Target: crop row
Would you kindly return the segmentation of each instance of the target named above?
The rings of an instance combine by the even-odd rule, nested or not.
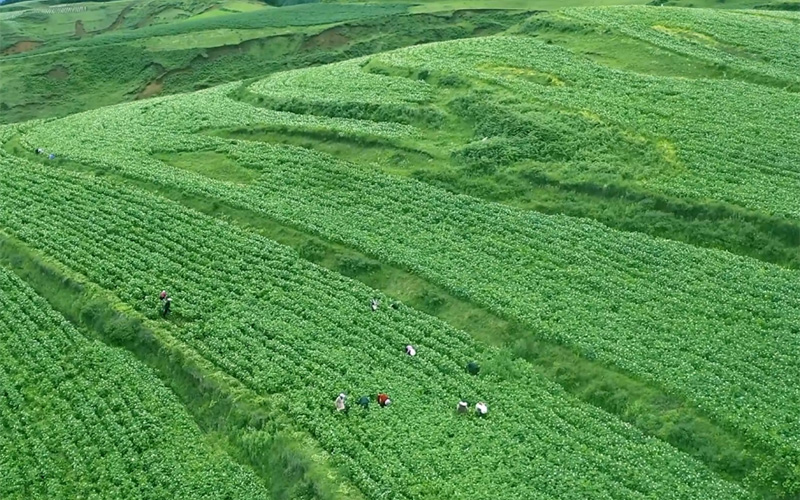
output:
[[[144,314],[152,314],[158,290],[168,288],[174,298],[172,332],[220,368],[259,393],[273,395],[294,422],[314,436],[369,498],[494,498],[501,487],[505,498],[682,498],[699,494],[705,498],[738,498],[744,494],[734,486],[721,482],[696,462],[606,414],[568,398],[560,389],[535,375],[525,362],[507,360],[505,354],[476,345],[467,335],[406,307],[369,310],[369,299],[377,294],[386,305],[390,299],[358,283],[303,261],[295,252],[164,200],[105,181],[56,171],[4,157],[0,168],[0,223],[11,233],[116,294]],[[387,408],[353,409],[346,416],[335,413],[332,400],[344,390],[353,398],[386,390],[396,403]],[[459,399],[487,401],[491,411],[487,419],[455,414],[454,408]],[[468,376],[463,367],[470,359],[478,359],[485,367],[479,377]],[[407,342],[417,346],[417,357],[408,357],[402,351]]]
[[[623,7],[576,8],[561,10],[561,15],[593,25],[600,25],[668,50],[704,60],[719,66],[768,76],[790,83],[800,82],[796,69],[800,63],[800,55],[796,49],[800,42],[800,36],[795,23],[782,16],[766,15],[757,11],[733,11],[710,9],[672,8],[657,8],[638,6],[621,6]]]
[[[644,190],[703,201],[714,200],[760,211],[797,217],[800,211],[795,193],[800,185],[800,126],[794,118],[800,111],[793,94],[735,81],[690,80],[649,77],[605,69],[572,56],[568,51],[545,45],[526,37],[499,37],[480,40],[462,40],[411,48],[375,56],[389,66],[426,68],[443,73],[454,73],[493,82],[514,91],[518,98],[541,102],[591,115],[635,136],[670,145],[674,153],[673,168],[656,170],[633,184]],[[29,145],[43,144],[69,153],[73,158],[112,159],[115,150],[153,151],[152,141],[172,147],[193,140],[192,134],[206,129],[260,126],[360,137],[364,136],[394,139],[420,135],[418,130],[407,125],[305,115],[256,108],[226,97],[231,85],[192,94],[90,111],[34,128],[27,139]],[[556,75],[570,85],[546,86],[510,76],[497,67],[519,67]],[[374,94],[365,95],[342,93],[330,96],[346,102],[379,102]],[[302,95],[305,88],[298,83],[294,97]],[[604,144],[586,144],[585,148],[603,149]],[[307,92],[311,98],[321,99],[313,88]]]
[[[451,73],[496,84],[523,102],[544,102],[557,108],[583,113],[627,131],[631,135],[669,144],[674,150],[673,168],[654,173],[632,184],[642,190],[706,202],[710,200],[738,205],[753,210],[800,217],[800,205],[795,194],[800,185],[800,124],[794,119],[800,112],[800,104],[792,93],[733,80],[678,79],[611,70],[574,55],[569,51],[525,37],[494,37],[480,40],[461,40],[405,49],[376,56],[378,61],[390,66],[427,69],[444,74]],[[556,76],[565,85],[546,85],[502,71],[504,67],[518,68]],[[585,145],[602,150],[604,143]]]
[[[318,102],[339,101],[344,94],[360,102],[385,103],[424,103],[430,101],[434,89],[423,80],[393,77],[364,71],[362,67],[370,58],[359,58],[337,64],[284,72],[258,82],[251,87],[251,91],[275,98],[297,97]],[[333,93],[331,83],[334,79],[338,82]]]
[[[613,70],[593,63],[568,51],[528,37],[506,37],[460,40],[409,48],[369,57],[373,65],[400,68],[411,74],[426,71],[445,79],[454,74],[463,80],[490,84],[509,93],[516,101],[544,103],[555,108],[582,114],[625,131],[631,137],[665,145],[673,168],[655,170],[646,164],[634,182],[625,180],[622,174],[628,165],[597,166],[585,161],[581,169],[618,169],[618,182],[626,182],[641,190],[704,202],[710,200],[741,206],[752,210],[781,214],[796,218],[800,215],[800,206],[794,193],[800,186],[800,124],[795,118],[800,112],[800,106],[792,93],[733,80],[675,79]],[[295,73],[274,75],[262,83],[253,84],[252,89],[269,97],[291,97],[308,101],[381,102],[381,93],[359,91],[376,77],[362,69],[361,76],[365,83],[350,83],[341,91],[323,96],[315,89],[336,87],[335,75],[344,69],[358,77],[352,70],[366,63],[366,59],[331,65],[325,69],[315,68],[313,84]],[[768,56],[770,68],[796,65],[793,59]],[[531,74],[546,75],[562,83],[548,85],[529,78]],[[586,150],[605,151],[606,143],[582,144]],[[277,81],[291,77],[292,87],[279,87]],[[771,43],[791,50],[797,43]],[[632,9],[632,13],[657,11],[661,9]],[[740,14],[745,21],[752,17],[757,26],[759,17]],[[407,78],[382,76],[388,80],[403,81]],[[614,8],[599,12],[618,12]]]
[[[136,124],[137,111],[120,108],[103,120],[109,135],[84,135],[81,142],[120,141],[115,149],[82,146],[55,127],[40,127],[25,138],[31,146],[35,139],[95,168],[104,168],[160,185],[224,201],[357,248],[380,259],[408,269],[503,316],[523,322],[538,335],[575,347],[684,397],[718,420],[772,446],[800,450],[798,423],[788,415],[800,397],[796,383],[800,368],[788,352],[799,347],[796,326],[800,321],[800,311],[789,298],[797,295],[796,274],[727,254],[615,231],[587,221],[528,213],[445,192],[421,183],[370,172],[308,150],[218,139],[174,132],[162,127]],[[227,153],[244,166],[262,171],[259,183],[243,188],[176,169],[148,157],[147,152],[210,149]],[[116,133],[119,119],[128,124],[125,134]],[[209,107],[219,96],[207,92]],[[180,116],[181,105],[168,106]]]
[[[0,497],[7,499],[60,498],[240,498],[244,499],[267,498],[267,493],[256,477],[225,456],[206,447],[198,428],[176,399],[153,374],[131,356],[94,341],[87,340],[14,275],[0,267],[0,430],[0,469],[4,478],[0,482]]]

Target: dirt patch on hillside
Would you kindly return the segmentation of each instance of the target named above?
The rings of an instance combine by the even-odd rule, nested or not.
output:
[[[86,31],[84,26],[81,20],[77,20],[75,24],[75,36],[79,38],[81,38],[85,36],[86,35]]]
[[[70,73],[68,69],[64,66],[60,65],[57,65],[47,72],[46,76],[51,79],[58,80],[64,80],[68,78]]]
[[[133,8],[133,4],[132,4],[125,7],[119,14],[113,23],[109,26],[101,31],[102,34],[106,32],[115,30],[119,28],[125,20],[126,16],[131,10]]]
[[[136,97],[136,99],[145,99],[160,94],[163,89],[164,85],[162,80],[154,80],[147,85]]]
[[[195,13],[196,16],[212,11],[220,9],[221,5],[219,4],[214,4],[200,11],[196,14]]]
[[[234,54],[238,54],[240,55],[245,52],[244,43],[232,45],[224,45],[210,48],[206,50],[206,56],[209,60],[213,60],[221,57]]]
[[[290,46],[294,43],[299,43],[299,35],[291,34],[287,34],[247,40],[234,45],[223,45],[207,49],[205,58],[199,57],[192,61],[192,63],[204,59],[211,61],[225,56],[237,54],[240,55],[252,50],[264,49],[272,52],[279,51],[286,51],[285,47]]]
[[[301,50],[324,48],[334,48],[344,46],[352,41],[341,33],[341,28],[335,27],[326,30],[316,35],[310,37],[301,45]]]
[[[42,42],[32,41],[19,41],[3,51],[2,55],[8,55],[20,53],[36,49],[42,45]]]
[[[169,11],[174,11],[181,12],[183,15],[180,17],[187,18],[193,15],[189,12],[185,11],[181,9],[177,9],[172,5],[168,5],[159,8],[151,12],[145,17],[136,23],[136,28],[141,28],[153,24],[157,17],[158,16]]]

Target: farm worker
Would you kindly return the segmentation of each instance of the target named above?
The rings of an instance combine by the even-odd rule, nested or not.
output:
[[[344,393],[340,393],[338,397],[336,398],[335,403],[335,404],[337,411],[344,411],[346,408],[346,396]]]
[[[415,348],[411,345],[407,345],[405,349],[407,355],[414,357],[416,354]]]
[[[370,400],[368,396],[363,396],[359,398],[358,403],[362,408],[367,409],[369,405]]]
[[[457,412],[462,414],[467,412],[468,410],[468,404],[467,402],[462,400],[458,403],[457,408]]]
[[[379,302],[378,300],[373,298],[371,301],[371,307],[373,311],[376,311],[379,307]]]
[[[37,153],[35,154],[42,154],[44,152],[42,148],[36,148],[35,152]]]
[[[484,416],[488,413],[488,409],[485,403],[481,402],[478,402],[475,407],[476,411],[479,416]]]
[[[392,308],[396,310],[398,310],[400,305],[399,302],[395,301],[393,301],[390,306]]]
[[[51,153],[50,153],[48,157],[51,161],[52,160],[55,158],[55,154]]]
[[[390,405],[391,401],[387,394],[383,393],[379,393],[381,394],[378,394],[377,400],[380,406],[385,407]]]
[[[467,371],[472,375],[477,375],[480,369],[479,365],[474,361],[472,361],[467,364]]]
[[[159,296],[160,300],[164,301],[167,297],[167,292],[164,290],[162,290]]]
[[[163,312],[162,316],[165,317],[170,312],[171,306],[172,298],[167,297],[165,301]]]

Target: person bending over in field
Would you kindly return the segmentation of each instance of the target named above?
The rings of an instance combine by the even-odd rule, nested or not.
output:
[[[165,317],[170,313],[172,299],[168,296],[165,300],[162,316]]]
[[[335,402],[335,406],[338,412],[339,411],[345,411],[346,409],[346,396],[344,393],[340,393],[338,397],[336,398]]]
[[[416,355],[416,351],[414,347],[411,345],[407,345],[405,349],[406,354],[413,357],[414,356]]]
[[[482,402],[478,402],[475,407],[477,415],[481,416],[485,416],[487,414],[488,410],[487,405]]]
[[[378,300],[373,298],[371,301],[371,307],[372,311],[377,311],[378,307],[379,309],[379,304],[380,304]]]
[[[391,400],[386,393],[381,393],[379,394],[378,395],[377,400],[380,406],[383,407],[389,406],[391,404]]]
[[[457,412],[461,414],[466,413],[467,413],[468,409],[468,404],[467,402],[462,400],[458,403],[457,408]]]

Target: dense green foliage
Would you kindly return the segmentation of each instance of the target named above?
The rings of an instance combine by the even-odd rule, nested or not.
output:
[[[5,230],[110,291],[143,314],[157,318],[157,298],[149,292],[165,285],[175,297],[174,318],[165,327],[217,366],[260,394],[267,394],[298,425],[310,432],[348,471],[355,484],[371,499],[387,495],[422,498],[492,498],[502,486],[505,498],[567,497],[578,493],[600,498],[649,496],[678,499],[699,492],[706,498],[744,498],[742,491],[716,479],[695,462],[596,409],[568,399],[559,388],[533,374],[524,362],[508,360],[502,352],[482,347],[457,330],[406,307],[370,312],[368,299],[377,294],[386,305],[390,299],[358,283],[301,261],[295,252],[144,193],[90,177],[48,171],[47,167],[5,157],[2,161],[0,216]],[[336,393],[371,394],[387,390],[396,401],[390,408],[336,414],[332,403]],[[462,398],[472,402],[485,399],[492,409],[488,420],[455,414],[453,405]],[[479,377],[468,376],[463,366],[473,358],[485,365]],[[401,348],[410,341],[418,346],[416,358],[407,357]]]
[[[271,15],[255,14],[245,18],[255,27],[247,29],[225,27],[209,28],[205,23],[224,23],[227,18],[240,19],[240,14],[228,13],[190,17],[200,7],[189,0],[184,0],[185,5],[176,5],[166,10],[161,1],[135,3],[122,17],[116,2],[103,15],[88,11],[110,25],[119,14],[119,28],[102,33],[91,33],[77,40],[67,32],[28,51],[0,57],[0,71],[4,76],[0,97],[0,122],[8,123],[32,118],[60,116],[106,105],[163,94],[191,91],[234,80],[260,76],[280,70],[322,64],[419,43],[498,32],[523,19],[524,14],[491,12],[448,16],[406,15],[390,6],[381,6],[371,10],[362,6],[317,6],[313,15],[321,24],[314,26],[281,26],[287,22],[310,23],[309,16],[286,16],[283,9],[261,8]],[[41,34],[19,32],[16,38],[11,36],[11,28],[31,31],[30,24],[16,19],[0,27],[4,31],[3,44],[13,45],[17,40],[38,40]],[[168,15],[189,18],[184,22],[169,22],[161,18]],[[110,37],[136,37],[126,41],[110,43]],[[73,15],[87,19],[85,12]],[[66,59],[62,50],[69,50]]]
[[[202,435],[183,407],[152,373],[127,354],[86,339],[16,277],[0,267],[0,450],[0,468],[3,472],[0,494],[4,499],[103,498],[151,498],[155,499],[188,498],[248,499],[267,498],[266,491],[255,476],[205,444]]]
[[[288,114],[249,107],[223,97],[225,88],[201,94],[73,117],[71,128],[82,131],[77,144],[59,132],[65,124],[39,127],[24,138],[29,149],[38,143],[85,163],[121,171],[137,178],[219,198],[355,246],[380,259],[410,268],[453,292],[527,324],[537,333],[573,345],[687,396],[732,427],[745,428],[777,450],[799,431],[785,420],[787,405],[773,405],[776,398],[791,398],[797,369],[793,359],[779,354],[796,342],[794,309],[783,298],[793,296],[793,274],[719,253],[711,253],[615,232],[584,221],[539,216],[453,195],[417,182],[394,179],[302,150],[179,134],[180,128],[189,131],[236,122],[240,125],[268,120],[273,125],[316,131],[320,126],[336,134],[400,137],[417,133],[407,126]],[[211,149],[231,154],[240,164],[262,171],[259,182],[246,189],[170,168],[145,156],[149,152]],[[736,269],[735,277],[721,277],[711,282],[707,269]],[[611,282],[619,283],[625,293],[598,295]],[[102,154],[101,141],[115,144],[114,154]],[[552,244],[567,241],[579,242],[554,253]],[[771,390],[760,374],[774,371]],[[766,418],[772,422],[770,434],[761,427]],[[510,266],[518,270],[513,277],[504,276]],[[723,303],[712,299],[721,295],[729,298]],[[736,312],[749,303],[747,315]],[[685,365],[688,356],[695,358],[691,365]],[[606,263],[598,274],[599,262]]]
[[[0,60],[22,76],[3,83],[10,95],[31,95],[27,104],[9,99],[11,120],[78,88],[87,92],[60,109],[83,109],[96,77],[106,79],[109,91],[93,105],[206,86],[263,72],[304,67],[196,92],[88,111],[60,119],[0,127],[0,228],[24,248],[122,300],[117,306],[146,321],[160,339],[173,339],[225,379],[270,407],[271,415],[241,419],[270,423],[256,441],[279,429],[305,436],[323,463],[329,459],[366,498],[496,498],[501,487],[505,498],[793,498],[800,494],[800,425],[794,415],[800,396],[800,366],[790,353],[800,349],[797,270],[800,265],[800,206],[797,201],[800,130],[796,94],[799,32],[795,13],[767,11],[722,12],[658,7],[573,8],[530,17],[501,36],[468,37],[502,32],[521,20],[521,14],[460,12],[446,15],[408,15],[403,5],[320,5],[276,9],[234,1],[200,15],[191,0],[162,15],[186,21],[165,23],[143,3],[117,15],[115,25],[139,28],[101,31],[64,45],[75,53],[64,67],[50,45]],[[332,399],[343,390],[353,399],[388,390],[395,405],[336,414]],[[304,465],[288,475],[286,490],[311,499],[317,483]],[[240,441],[228,448],[267,479],[290,460],[255,461]],[[489,402],[487,421],[453,412],[459,399]],[[162,319],[154,292],[166,286],[176,299],[172,315]],[[368,56],[383,49],[445,39],[452,40]],[[463,369],[470,359],[483,366],[477,378]],[[131,341],[125,333],[103,332],[109,340]],[[402,355],[406,343],[417,345],[418,357]],[[378,296],[384,306],[373,314],[368,299]],[[394,309],[385,306],[398,296],[412,299]],[[295,246],[295,252],[255,233]],[[584,399],[576,402],[552,381]],[[96,25],[122,5],[112,4]],[[32,153],[40,146],[57,158]]]
[[[540,336],[565,344],[684,396],[728,428],[742,432],[772,452],[778,462],[796,459],[800,446],[792,439],[800,433],[786,413],[796,398],[797,364],[784,352],[796,344],[797,311],[786,298],[796,295],[793,273],[732,256],[615,232],[586,221],[537,215],[458,196],[418,182],[398,179],[304,150],[219,139],[195,134],[205,129],[266,124],[275,129],[383,141],[418,141],[424,131],[409,125],[289,113],[256,108],[226,97],[234,85],[193,95],[88,113],[33,128],[22,137],[27,149],[40,145],[83,163],[233,204],[361,249],[364,253],[409,269],[452,292],[526,325]],[[726,153],[725,162],[745,161],[733,179],[722,172],[723,164],[707,165],[709,116],[701,123],[652,117],[647,96],[669,86],[674,97],[683,85],[694,106],[675,100],[668,113],[691,113],[695,119],[715,113],[722,118],[721,95],[745,84],[646,78],[613,72],[576,60],[565,51],[516,36],[432,45],[385,54],[374,58],[378,67],[426,69],[440,76],[452,72],[467,80],[478,78],[517,90],[516,99],[530,95],[576,110],[571,126],[557,127],[535,117],[535,109],[517,104],[524,114],[477,126],[489,139],[475,141],[456,153],[458,160],[495,167],[531,158],[557,179],[628,182],[667,194],[712,194],[734,200],[742,175],[750,179],[746,204],[755,208],[778,203],[792,213],[790,154],[798,154],[786,141],[796,132],[785,127],[781,135],[761,135],[758,150],[743,158]],[[364,59],[331,67],[330,80],[347,80],[339,98],[367,104],[384,99],[400,107],[430,102],[436,90],[423,80],[377,74]],[[207,150],[225,153],[241,165],[262,172],[259,181],[245,188],[175,169],[149,157],[153,154]],[[794,112],[789,95],[750,85],[751,93],[782,103],[759,116],[748,100],[734,101],[724,109],[730,147],[740,148],[750,139],[745,132],[737,135],[732,110],[751,114],[744,131],[756,123],[768,130],[776,114]],[[325,73],[315,68],[307,80],[301,72],[286,73],[287,86],[278,75],[253,86],[253,90],[279,98],[302,98],[324,104],[332,98],[323,91]],[[592,123],[625,118],[657,136],[665,132],[681,149],[671,152],[643,133],[633,137],[626,127],[614,138]],[[786,162],[784,179],[764,173],[763,158],[779,160]],[[542,145],[529,150],[513,148],[515,136]],[[794,471],[759,470],[787,483]],[[599,145],[609,148],[605,163],[589,153]],[[457,101],[456,108],[479,117],[481,112],[469,111],[470,101]],[[775,186],[768,197],[755,195],[766,189],[755,180]],[[709,107],[698,106],[698,96],[706,93]],[[589,85],[590,78],[602,80],[603,86]],[[64,128],[81,132],[64,136]],[[617,293],[602,293],[611,286]]]
[[[585,22],[590,25],[597,24],[672,51],[686,54],[715,64],[722,68],[746,72],[773,78],[778,85],[800,90],[800,78],[796,70],[800,62],[800,53],[796,49],[800,40],[800,36],[790,13],[749,11],[731,12],[723,15],[711,10],[676,9],[670,8],[656,9],[640,7],[627,8],[565,9],[561,15]]]

